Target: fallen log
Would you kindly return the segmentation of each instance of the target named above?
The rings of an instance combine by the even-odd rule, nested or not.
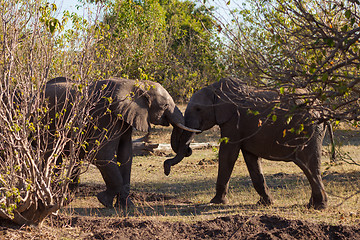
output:
[[[160,145],[158,144],[156,144],[144,142],[133,142],[133,154],[136,155],[148,155],[152,153],[154,153],[155,149]]]
[[[148,140],[150,139],[149,134],[148,134],[143,137],[135,140],[133,142],[133,154],[136,155],[147,155],[156,153],[167,152],[172,151],[171,144],[160,144],[152,143]],[[220,145],[217,143],[191,143],[190,146],[193,150],[200,149],[205,149],[214,147],[218,147]]]

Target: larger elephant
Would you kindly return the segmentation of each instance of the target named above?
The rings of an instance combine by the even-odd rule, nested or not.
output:
[[[203,131],[209,129],[215,125],[219,125],[221,133],[221,138],[227,138],[228,141],[221,141],[219,151],[219,163],[215,197],[210,202],[215,203],[227,203],[228,184],[235,163],[241,150],[255,189],[260,196],[258,203],[268,205],[273,202],[261,168],[261,158],[278,161],[291,161],[301,168],[310,183],[312,191],[309,206],[319,210],[327,206],[327,197],[320,173],[320,163],[322,144],[326,129],[325,124],[311,120],[319,116],[319,112],[313,111],[294,111],[304,100],[297,100],[285,101],[277,91],[261,90],[248,86],[237,79],[231,78],[225,78],[196,92],[189,101],[184,115],[186,127]],[[191,154],[189,145],[194,133],[173,128],[172,139],[172,148],[177,154],[173,159],[169,159],[164,162],[164,170],[167,176],[170,172],[170,168],[181,161],[185,157]]]
[[[97,195],[99,201],[106,207],[112,207],[115,196],[117,196],[117,200],[116,205],[125,205],[132,204],[129,198],[130,184],[130,179],[132,160],[132,134],[133,128],[142,131],[149,131],[151,124],[166,126],[170,124],[176,128],[180,127],[184,127],[184,121],[182,113],[177,107],[169,93],[159,84],[151,81],[139,81],[124,79],[111,79],[105,80],[97,81],[84,90],[89,96],[91,108],[89,113],[95,122],[92,126],[87,129],[87,133],[90,138],[85,140],[90,144],[90,149],[104,130],[107,131],[108,138],[97,152],[94,163],[100,171],[105,182],[106,186],[106,190]],[[74,87],[74,83],[63,77],[59,77],[51,80],[47,83],[45,92],[54,120],[56,114],[63,111],[64,106],[67,110],[65,113],[70,112],[71,102],[75,97],[78,92],[79,87]],[[51,128],[55,129],[55,120]]]

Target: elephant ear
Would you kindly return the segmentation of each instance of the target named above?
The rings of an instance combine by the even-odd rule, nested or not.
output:
[[[134,90],[127,93],[122,93],[118,94],[118,98],[115,104],[112,105],[115,107],[115,112],[126,122],[138,130],[148,132],[150,129],[149,108],[150,104],[148,98],[148,94],[139,88],[135,88]]]
[[[223,92],[217,93],[215,91],[214,102],[214,110],[215,114],[216,122],[219,126],[225,123],[231,119],[236,113],[237,115],[237,109],[235,105],[228,98]]]

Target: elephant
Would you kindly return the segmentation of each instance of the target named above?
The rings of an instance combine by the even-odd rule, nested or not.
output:
[[[300,111],[300,105],[304,104],[304,100],[287,100],[279,91],[271,90],[261,90],[247,85],[236,78],[230,77],[221,79],[217,82],[201,89],[192,95],[184,114],[186,127],[203,131],[207,130],[216,125],[220,127],[221,139],[219,150],[219,157],[218,173],[216,185],[216,194],[210,203],[221,204],[229,203],[226,195],[228,191],[229,180],[235,164],[241,150],[254,187],[260,197],[258,204],[269,205],[273,203],[262,170],[261,163],[261,158],[278,161],[294,162],[305,174],[310,184],[312,193],[308,206],[317,209],[324,209],[327,205],[327,197],[320,173],[322,143],[326,130],[327,124],[323,121],[315,121],[321,116],[319,111]],[[195,133],[180,129],[173,129],[171,137],[171,146],[177,156],[164,162],[164,174],[169,175],[172,166],[180,162],[183,158],[191,155],[191,149],[189,145]],[[301,89],[296,91],[300,96],[306,91]]]
[[[113,207],[114,198],[117,197],[115,206],[129,206],[134,205],[129,197],[130,187],[130,180],[132,160],[132,134],[133,128],[142,131],[149,131],[152,124],[167,126],[171,125],[175,128],[181,127],[188,131],[192,130],[185,127],[183,115],[168,92],[158,83],[150,81],[141,81],[117,78],[96,81],[88,86],[86,92],[89,96],[91,108],[89,114],[95,123],[87,128],[89,149],[92,148],[101,134],[101,129],[107,129],[108,138],[97,151],[94,163],[100,171],[106,186],[106,190],[97,194],[98,200],[106,207]],[[47,82],[45,90],[45,96],[48,100],[48,103],[52,119],[55,119],[55,115],[64,108],[67,109],[66,113],[70,112],[71,108],[71,99],[74,100],[75,94],[79,91],[74,88],[74,83],[69,79],[62,77],[57,77]],[[53,131],[56,129],[54,121],[50,127]]]

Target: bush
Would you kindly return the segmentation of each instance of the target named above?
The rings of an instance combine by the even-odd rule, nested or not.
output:
[[[88,101],[90,96],[84,95],[83,91],[90,81],[91,57],[88,53],[86,46],[95,38],[91,32],[91,27],[86,28],[88,37],[81,42],[85,44],[84,51],[71,51],[80,45],[76,38],[85,35],[79,30],[66,30],[75,33],[71,39],[67,33],[63,34],[66,17],[60,21],[52,16],[56,10],[56,5],[37,0],[15,1],[10,0],[0,2],[0,33],[1,39],[0,46],[0,138],[0,217],[21,224],[40,224],[45,217],[62,207],[69,199],[69,185],[73,178],[74,170],[83,165],[83,159],[91,161],[93,155],[93,151],[80,160],[79,153],[86,143],[81,133],[86,130],[86,126],[90,120],[88,116],[91,105]],[[72,76],[76,92],[69,112],[62,109],[56,113],[49,107],[44,95],[46,81],[55,75]],[[70,150],[66,158],[63,153],[66,146]],[[84,21],[72,14],[73,21]],[[74,64],[77,58],[83,60]]]
[[[103,26],[108,29],[103,40],[98,43],[96,50],[99,57],[97,61],[102,68],[101,72],[106,72],[106,76],[121,76],[136,79],[149,79],[161,83],[176,100],[187,100],[196,90],[217,80],[224,74],[224,67],[220,62],[218,58],[221,49],[221,45],[215,30],[215,25],[207,9],[203,7],[197,7],[195,3],[188,1],[170,0],[166,1],[162,0],[140,1],[122,0],[114,2],[109,8],[109,12],[105,15]],[[104,60],[103,56],[108,56]]]

